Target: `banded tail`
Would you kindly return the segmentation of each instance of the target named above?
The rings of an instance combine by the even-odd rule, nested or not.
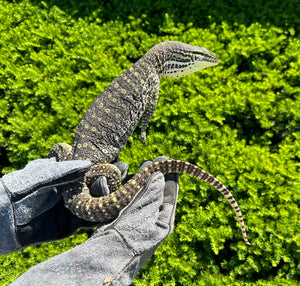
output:
[[[98,222],[105,221],[116,218],[121,210],[129,203],[138,192],[142,188],[145,186],[146,182],[152,174],[159,171],[163,173],[164,175],[170,173],[183,173],[200,179],[208,183],[215,188],[225,197],[232,207],[238,219],[243,238],[247,245],[251,245],[247,237],[242,215],[237,203],[230,191],[217,179],[202,169],[190,163],[178,160],[163,160],[165,161],[156,162],[142,169],[120,189],[104,197],[93,197],[90,195],[87,187],[85,187],[83,192],[76,196],[69,206],[70,210],[80,217],[86,220]],[[100,174],[95,172],[95,180],[100,175],[108,176],[108,174]],[[86,208],[87,203],[90,207]]]

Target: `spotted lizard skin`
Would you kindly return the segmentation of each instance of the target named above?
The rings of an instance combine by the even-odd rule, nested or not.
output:
[[[184,173],[200,179],[215,187],[229,202],[236,213],[245,242],[250,244],[246,236],[245,228],[240,210],[234,198],[225,186],[210,174],[198,167],[186,162],[175,160],[168,160],[154,163],[140,171],[120,189],[120,170],[110,163],[115,160],[140,121],[142,129],[141,133],[142,141],[146,142],[146,130],[150,119],[155,109],[158,99],[160,78],[165,77],[177,78],[219,63],[217,57],[204,48],[193,46],[179,42],[172,42],[159,43],[152,48],[138,61],[131,67],[113,81],[91,105],[86,112],[80,122],[76,131],[73,148],[65,143],[59,143],[51,148],[48,157],[55,156],[59,161],[68,160],[89,160],[95,164],[86,174],[83,182],[73,183],[72,188],[66,189],[63,193],[66,206],[73,213],[79,217],[89,221],[101,222],[116,218],[121,210],[127,205],[145,184],[152,174],[160,170],[163,174],[172,173]],[[91,195],[89,188],[99,175],[107,177],[111,193],[107,196],[97,197]]]

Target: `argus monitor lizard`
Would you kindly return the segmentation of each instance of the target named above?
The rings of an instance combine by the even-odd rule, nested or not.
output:
[[[224,185],[211,175],[200,168],[189,163],[177,160],[167,160],[154,163],[139,172],[120,189],[120,170],[110,163],[117,158],[120,152],[141,119],[141,133],[142,141],[146,142],[146,130],[150,119],[155,109],[158,100],[160,77],[178,78],[219,63],[218,58],[205,48],[174,41],[166,41],[158,44],[151,48],[140,60],[114,80],[90,106],[81,120],[76,131],[73,148],[67,144],[63,143],[57,144],[51,148],[48,157],[54,156],[59,160],[89,160],[95,164],[86,174],[83,182],[74,183],[72,187],[62,193],[67,207],[73,213],[79,217],[89,221],[106,221],[117,217],[119,212],[127,205],[144,185],[151,174],[160,170],[163,174],[172,173],[184,173],[200,179],[215,187],[229,201],[237,216],[244,240],[249,245],[241,213],[235,199]],[[108,196],[96,197],[91,195],[88,187],[101,175],[107,177],[111,192]]]

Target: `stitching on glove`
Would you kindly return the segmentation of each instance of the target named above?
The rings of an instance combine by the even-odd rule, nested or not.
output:
[[[4,178],[0,178],[0,180],[4,188],[5,192],[6,192],[8,197],[9,197],[9,198],[11,202],[11,194],[6,185],[3,179]]]
[[[129,271],[126,271],[128,267],[130,267],[132,266],[134,261],[137,259],[138,259],[139,261],[140,257],[139,255],[134,255],[124,267],[123,269],[122,269],[116,274],[112,276],[109,276],[105,277],[104,281],[103,286],[109,286],[120,285],[120,279]],[[137,271],[134,272],[136,272],[134,276],[135,277],[137,273]],[[135,269],[136,271],[136,268]]]

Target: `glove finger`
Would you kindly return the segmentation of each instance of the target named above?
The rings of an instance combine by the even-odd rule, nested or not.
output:
[[[125,238],[127,243],[134,249],[142,252],[148,249],[148,250],[162,241],[169,233],[169,226],[165,225],[157,224],[159,215],[159,209],[163,202],[163,192],[165,184],[163,175],[158,172],[152,175],[143,189],[139,191],[132,201],[130,202],[128,206],[121,211],[118,218],[111,224],[105,227],[104,230],[115,229]]]
[[[56,162],[55,158],[49,159],[37,159],[27,164],[24,169],[23,169],[6,174],[1,179],[7,195],[14,207],[14,212],[15,224],[20,225],[26,224],[32,219],[42,213],[54,206],[61,199],[61,193],[57,191],[56,187],[70,183],[80,179],[83,175],[90,168],[91,163],[87,161],[70,161]]]
[[[171,230],[174,219],[174,210],[175,212],[174,201],[176,204],[177,195],[176,180],[177,176],[170,177],[168,181],[170,185],[168,191],[170,204],[169,202],[164,203],[165,181],[163,175],[159,172],[155,172],[149,179],[143,189],[141,189],[127,207],[123,209],[116,220],[110,225],[104,228],[106,229],[115,228],[124,237],[126,237],[126,242],[134,249],[141,252],[146,250],[152,249],[157,246],[160,242],[168,236]],[[140,169],[154,162],[149,161],[145,161],[141,164]],[[156,160],[166,160],[166,157],[160,157]]]
[[[179,186],[178,180],[179,176],[178,173],[172,173],[165,175],[165,179],[166,185],[165,184],[163,203],[161,207],[160,208],[160,215],[159,220],[164,223],[169,224],[171,227],[171,231],[172,231],[175,218],[176,202],[177,202]],[[151,164],[155,162],[163,161],[166,160],[170,160],[171,158],[164,156],[158,156],[153,162],[148,160],[141,163],[140,168],[141,169],[142,169]]]
[[[166,180],[166,184],[165,185],[163,203],[160,209],[159,217],[158,220],[165,224],[167,224],[170,226],[169,233],[169,235],[172,231],[174,226],[175,216],[176,206],[178,195],[179,186],[178,181],[178,176],[172,175],[174,176],[170,179]]]
[[[150,160],[146,160],[142,162],[139,167],[139,170],[143,169],[148,166],[152,164],[154,162]]]
[[[140,170],[153,163],[153,162],[149,160],[147,160],[143,161],[140,165],[139,170]],[[127,176],[123,179],[122,183],[125,184],[132,178],[133,178],[135,174],[131,174]]]
[[[170,233],[172,232],[174,224],[176,207],[177,200],[178,196],[179,184],[178,180],[179,176],[178,173],[171,173],[166,175],[165,176],[165,183],[164,194],[163,203],[160,209],[159,220],[164,223],[170,225]],[[166,160],[170,160],[170,157],[160,156],[154,160],[154,162]]]
[[[178,196],[179,186],[179,178],[178,174],[169,174],[165,175],[165,182],[166,182],[164,194],[164,201],[165,205],[167,203],[172,205],[176,204]]]
[[[91,163],[88,161],[70,161],[56,162],[54,158],[49,159],[37,159],[27,164],[24,169],[12,172],[5,175],[2,179],[10,193],[11,193],[14,200],[19,200],[34,192],[41,193],[46,192],[56,186],[66,184],[78,180],[91,167]]]
[[[166,185],[164,193],[164,203],[169,203],[173,205],[177,201],[179,186],[179,174],[177,173],[170,173],[165,175],[165,179]],[[171,158],[164,156],[158,156],[153,162],[168,160],[172,159]]]
[[[112,165],[114,165],[120,170],[121,174],[121,180],[122,180],[126,177],[128,170],[128,164],[124,162],[117,162]]]
[[[90,189],[90,194],[94,197],[99,197],[108,195],[110,192],[110,191],[107,184],[107,180],[105,176],[99,176],[99,177],[92,185]]]

